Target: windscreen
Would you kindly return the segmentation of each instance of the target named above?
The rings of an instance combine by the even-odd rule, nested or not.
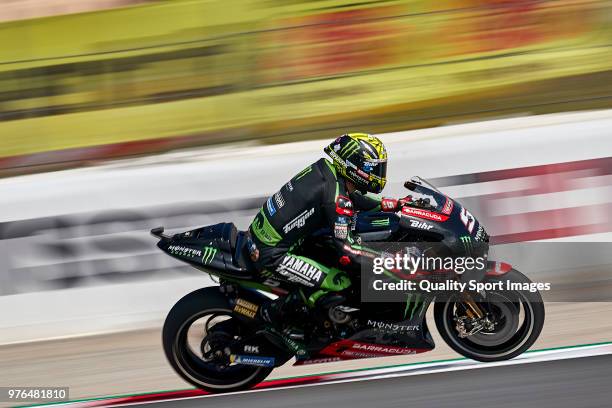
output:
[[[443,194],[428,187],[421,185],[417,184],[413,184],[411,188],[409,188],[413,197],[413,200],[422,199],[429,199],[429,204],[431,207],[430,209],[437,212],[442,212],[450,198]]]

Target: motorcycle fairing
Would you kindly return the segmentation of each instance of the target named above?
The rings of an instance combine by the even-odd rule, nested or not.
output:
[[[429,297],[407,299],[406,305],[398,303],[393,304],[393,311],[381,313],[377,303],[369,304],[363,304],[364,308],[354,317],[360,322],[357,331],[347,338],[337,339],[305,359],[298,358],[294,365],[314,364],[335,361],[422,353],[432,350],[435,346],[426,322],[425,313],[433,299]],[[403,316],[398,319],[394,316]]]
[[[399,355],[404,355],[415,354],[432,350],[428,348],[400,347],[371,343],[367,343],[349,339],[345,339],[333,343],[327,346],[316,355],[312,360],[322,359],[332,357],[337,357],[341,360],[346,360],[381,357]],[[307,360],[304,362],[300,364],[308,364]]]
[[[246,240],[244,231],[238,231],[233,223],[219,223],[176,234],[170,237],[162,237],[157,246],[165,252],[177,259],[187,262],[199,269],[203,269],[209,273],[211,268],[215,274],[247,280],[255,278],[245,263],[245,244]]]

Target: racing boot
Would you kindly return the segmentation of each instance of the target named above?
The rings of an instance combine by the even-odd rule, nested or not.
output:
[[[305,307],[298,293],[292,293],[286,296],[273,300],[266,303],[260,308],[259,317],[265,323],[264,335],[272,342],[279,347],[284,348],[301,358],[305,358],[308,354],[306,350],[303,342],[305,338],[304,331],[300,328],[287,323],[289,315],[293,314],[296,318],[298,313],[292,313]]]

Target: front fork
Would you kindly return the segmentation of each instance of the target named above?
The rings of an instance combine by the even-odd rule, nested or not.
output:
[[[463,300],[466,306],[466,314],[469,318],[474,319],[480,319],[485,318],[486,314],[478,305],[474,300],[471,294],[467,292],[463,292]],[[492,261],[487,261],[487,269],[484,276],[496,277],[504,275],[512,269],[512,266],[508,263]]]
[[[469,318],[474,319],[482,319],[485,315],[483,311],[473,299],[472,294],[465,292],[463,295],[463,300],[466,306],[466,314]]]

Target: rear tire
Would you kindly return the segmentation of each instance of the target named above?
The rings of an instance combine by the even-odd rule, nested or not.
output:
[[[455,303],[452,299],[434,304],[434,315],[437,329],[441,336],[450,347],[463,356],[479,361],[487,362],[507,360],[516,357],[532,346],[540,334],[544,324],[545,312],[543,301],[539,292],[517,291],[512,293],[512,302],[504,303],[498,310],[515,313],[522,311],[523,315],[523,322],[519,326],[518,319],[513,322],[518,326],[516,332],[505,335],[499,344],[489,341],[483,333],[481,341],[471,337],[476,335],[460,338],[455,327],[454,314]],[[492,282],[497,281],[507,281],[525,283],[532,283],[529,279],[517,270],[513,269],[501,277],[487,277],[486,281]],[[509,292],[499,292],[507,295]]]
[[[192,323],[207,315],[231,315],[232,311],[225,296],[219,292],[219,287],[207,287],[192,292],[180,299],[169,312],[164,324],[162,334],[162,340],[164,351],[169,363],[177,374],[186,381],[197,387],[213,393],[228,392],[249,389],[264,380],[274,368],[242,365],[233,365],[227,369],[221,370],[214,364],[205,361],[190,350],[187,341],[187,332]]]

